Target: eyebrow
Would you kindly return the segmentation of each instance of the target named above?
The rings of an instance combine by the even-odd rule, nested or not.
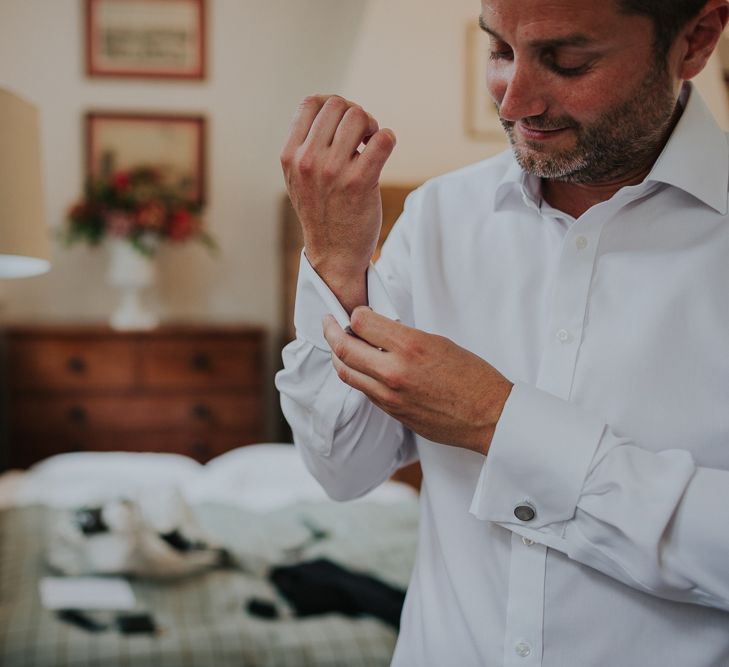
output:
[[[550,39],[535,40],[529,43],[532,48],[541,49],[556,49],[562,47],[582,47],[589,46],[595,43],[595,40],[581,33],[573,33],[563,36]],[[500,41],[507,43],[506,40],[488,26],[485,22],[483,16],[479,16],[479,26],[482,30]]]

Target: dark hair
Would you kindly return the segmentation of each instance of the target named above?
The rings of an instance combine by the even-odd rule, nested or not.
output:
[[[666,57],[675,38],[682,27],[698,14],[708,0],[618,0],[622,12],[628,14],[637,14],[646,16],[651,19],[654,27],[654,51],[657,58],[662,61]]]

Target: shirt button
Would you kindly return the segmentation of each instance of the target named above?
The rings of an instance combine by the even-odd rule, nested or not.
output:
[[[522,536],[522,541],[525,546],[531,546],[534,544],[534,540],[531,539],[526,537]]]
[[[514,509],[514,514],[519,521],[527,522],[532,520],[535,516],[535,509],[531,506],[527,504],[523,504],[518,506]]]
[[[578,236],[575,241],[576,246],[578,250],[583,250],[587,247],[588,243],[588,239],[584,236]]]
[[[526,642],[520,642],[515,645],[515,651],[518,656],[523,657],[528,657],[531,652],[531,648]]]
[[[565,343],[569,341],[570,339],[570,335],[568,331],[564,329],[560,329],[557,333],[556,336],[557,338],[560,342]]]

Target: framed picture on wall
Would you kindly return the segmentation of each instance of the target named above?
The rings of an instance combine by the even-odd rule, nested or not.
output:
[[[171,188],[180,196],[190,201],[201,204],[205,201],[205,160],[206,120],[202,115],[140,114],[92,111],[85,115],[86,155],[86,176],[91,179],[110,178],[116,173],[144,167],[155,170],[163,183]]]
[[[725,82],[729,85],[729,36],[725,30],[720,39],[718,46],[718,52],[722,70],[723,72]]]
[[[146,77],[180,79],[204,79],[206,63],[205,14],[205,0],[85,0],[86,46],[86,67],[88,76],[119,77]]]
[[[487,37],[477,24],[470,22],[466,30],[465,49],[466,72],[465,89],[465,127],[466,133],[470,138],[481,141],[504,141],[504,135],[493,100],[488,92],[486,84],[486,71],[489,58],[489,42]]]

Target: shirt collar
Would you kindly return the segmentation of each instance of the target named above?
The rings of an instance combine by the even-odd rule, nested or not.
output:
[[[727,214],[727,201],[729,177],[729,156],[726,137],[697,91],[690,83],[686,81],[682,94],[688,97],[683,112],[670,138],[647,177],[646,181],[660,182],[679,188],[703,202],[723,215]]]
[[[523,171],[512,154],[508,166],[495,191],[494,210],[498,211],[518,207],[525,205],[536,210],[541,207],[541,186],[539,178]]]
[[[664,183],[682,189],[725,216],[728,208],[729,156],[725,134],[718,125],[699,94],[690,83],[686,82],[681,94],[680,102],[684,108],[683,112],[667,143],[644,182]],[[494,210],[498,211],[525,205],[536,210],[541,208],[540,179],[523,171],[513,156],[495,191]]]

